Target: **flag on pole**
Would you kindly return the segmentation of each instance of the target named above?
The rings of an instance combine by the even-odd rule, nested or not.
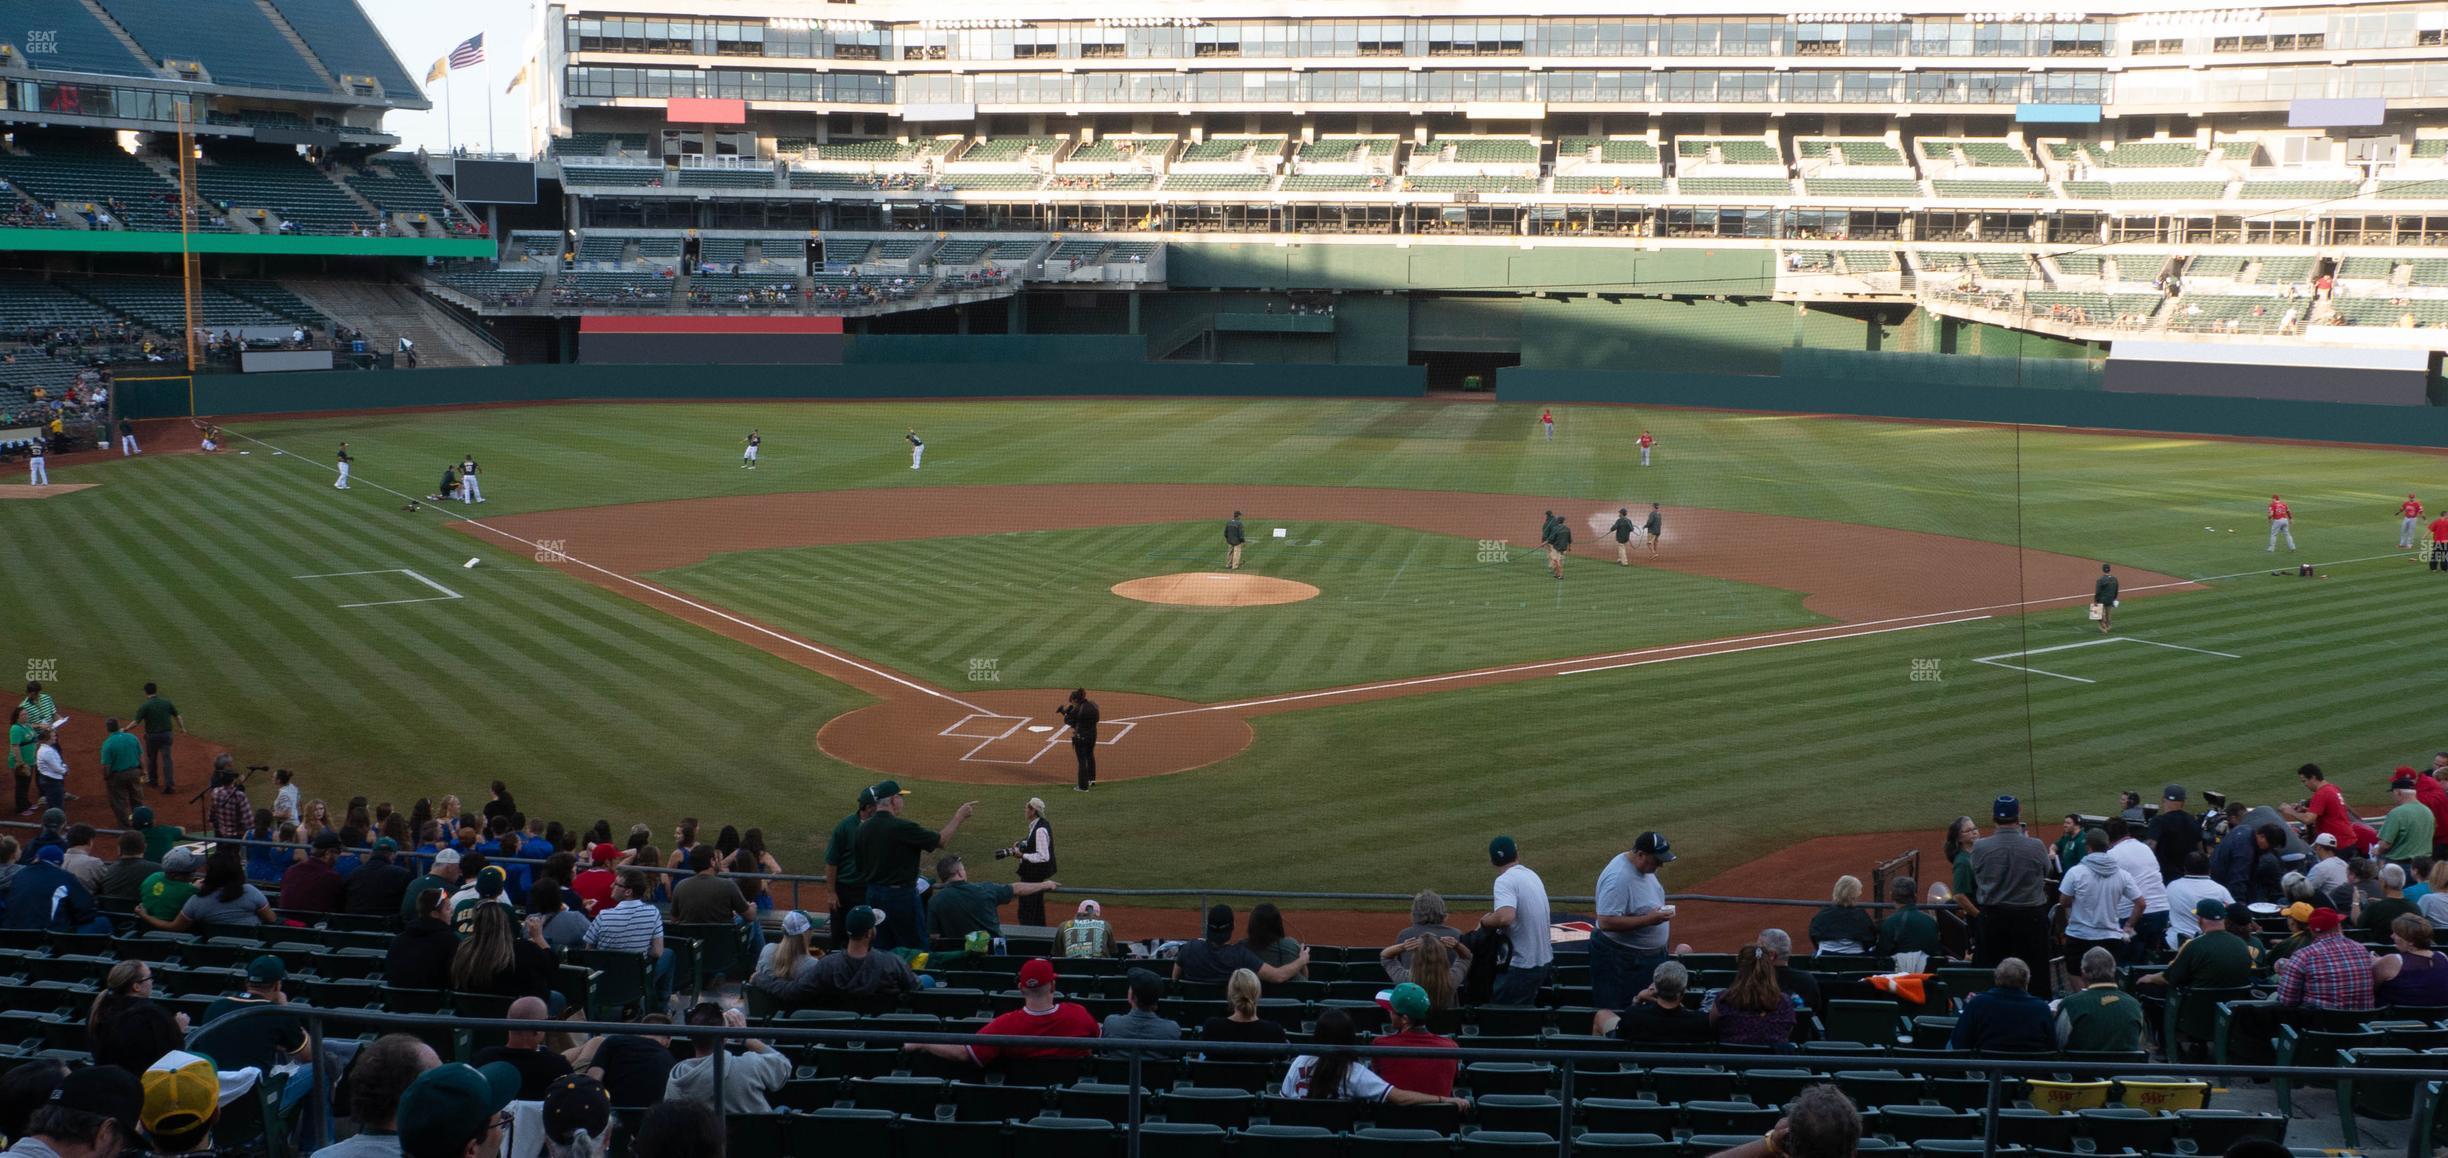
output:
[[[451,51],[447,59],[450,68],[454,70],[467,68],[482,63],[485,59],[483,47],[483,34],[479,33],[463,42]]]
[[[447,77],[448,63],[447,58],[437,58],[425,77],[425,84],[431,84],[443,81]]]
[[[506,94],[515,90],[528,81],[530,65],[523,65],[503,91]]]

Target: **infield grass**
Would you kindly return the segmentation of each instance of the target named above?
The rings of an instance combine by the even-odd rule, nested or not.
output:
[[[527,809],[560,818],[763,824],[788,869],[814,869],[822,835],[870,775],[816,752],[815,729],[866,698],[816,674],[447,530],[434,512],[408,516],[377,484],[421,495],[464,452],[484,460],[489,514],[753,492],[1060,482],[1233,482],[1499,492],[1754,510],[2011,542],[2217,581],[2205,592],[2128,603],[2119,632],[2241,658],[2108,646],[2034,656],[2029,665],[2098,680],[2090,685],[1978,664],[1976,657],[2094,639],[2079,609],[1263,717],[1245,754],[1191,774],[1121,784],[1059,809],[1066,883],[1477,891],[1489,834],[1511,832],[1558,893],[1584,892],[1606,856],[1644,827],[1674,835],[1681,884],[1812,833],[1933,828],[2007,790],[2041,813],[2104,809],[2115,790],[2178,781],[2256,801],[2293,798],[2293,766],[2309,758],[2335,769],[2353,805],[2376,809],[2385,768],[2440,746],[2437,651],[2426,620],[2448,580],[2397,558],[2344,563],[2315,580],[2268,576],[2258,512],[2272,490],[2288,495],[2305,561],[2388,556],[2404,492],[2448,500],[2448,460],[2407,452],[1610,408],[1558,407],[1559,441],[1538,439],[1535,408],[1459,402],[1072,402],[591,405],[225,423],[251,455],[135,459],[54,472],[98,489],[0,508],[13,553],[0,659],[56,660],[55,694],[84,711],[126,711],[158,679],[197,731],[298,773],[308,798],[408,801],[508,779]],[[1555,603],[1557,586],[1530,563],[1441,574],[1411,563],[1385,601],[1296,605],[1279,631],[1238,613],[1185,633],[1177,610],[1102,605],[1108,578],[1192,569],[1161,552],[1213,536],[1206,525],[1011,536],[915,567],[904,545],[761,553],[672,578],[745,611],[932,673],[990,646],[1016,669],[1065,648],[1133,680],[1206,679],[1204,695],[1606,649],[1617,637],[1576,642],[1586,615],[1630,636],[1719,634],[1666,615]],[[1317,567],[1339,591],[1400,567],[1413,533],[1338,524]],[[973,853],[1012,839],[1023,791],[920,782],[912,815],[932,821],[972,796],[987,810],[959,843]],[[464,598],[343,609],[426,591],[402,575],[302,581],[297,575],[412,569]],[[1484,606],[1431,621],[1398,596],[1447,588]],[[358,489],[334,492],[325,463],[341,438],[358,458]],[[738,470],[738,441],[755,425],[767,438],[762,468]],[[1742,603],[1763,625],[1798,612],[1762,591]],[[926,470],[912,473],[899,434],[914,425],[929,439]],[[945,623],[941,608],[992,594],[980,622]],[[1645,426],[1660,437],[1656,467],[1639,469],[1630,441]],[[802,567],[859,581],[789,585],[772,577]],[[1098,639],[1065,637],[1083,615]]]

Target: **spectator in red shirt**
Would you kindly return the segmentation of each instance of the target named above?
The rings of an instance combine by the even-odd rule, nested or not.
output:
[[[612,893],[621,861],[621,851],[609,843],[597,843],[588,851],[586,868],[576,874],[569,887],[580,897],[584,912],[591,919],[601,910],[612,905]]]
[[[2307,763],[2299,768],[2298,773],[2307,791],[2307,801],[2302,805],[2280,805],[2280,812],[2289,820],[2310,825],[2310,837],[2315,838],[2324,833],[2332,836],[2341,852],[2361,847],[2353,814],[2349,810],[2339,789],[2328,781],[2319,765]]]
[[[1047,959],[1035,958],[1023,964],[1017,978],[1024,1006],[998,1016],[977,1032],[982,1036],[1096,1038],[1102,1035],[1097,1020],[1083,1006],[1058,1001],[1055,970]],[[1086,1058],[1088,1050],[1058,1047],[926,1045],[913,1043],[904,1047],[906,1051],[926,1053],[987,1068],[1002,1060],[1023,1060],[1045,1058]]]
[[[1424,1048],[1457,1048],[1455,1041],[1429,1031],[1424,1024],[1432,1005],[1424,988],[1408,982],[1395,986],[1386,1000],[1391,1032],[1375,1038],[1373,1045]],[[1444,1058],[1380,1056],[1373,1060],[1376,1073],[1393,1087],[1441,1098],[1452,1097],[1459,1060]]]
[[[338,832],[326,829],[314,838],[309,856],[291,865],[282,876],[279,896],[280,908],[301,913],[330,913],[340,910],[344,879],[335,867],[343,846]]]

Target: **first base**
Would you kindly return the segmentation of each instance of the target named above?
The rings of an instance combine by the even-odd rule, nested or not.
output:
[[[474,569],[479,563],[479,558],[471,558],[462,566],[466,569]]]
[[[1288,533],[1286,528],[1273,528],[1272,537],[1279,539],[1287,538]]]

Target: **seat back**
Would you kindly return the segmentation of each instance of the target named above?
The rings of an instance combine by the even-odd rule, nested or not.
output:
[[[2034,1109],[2052,1113],[2066,1113],[2105,1107],[2113,1085],[2110,1081],[2058,1081],[2034,1079],[2028,1082],[2029,1099]]]
[[[2140,1109],[2157,1114],[2167,1114],[2182,1110],[2197,1110],[2206,1107],[2209,1094],[2209,1083],[2200,1081],[2170,1081],[2150,1079],[2120,1079],[2116,1081],[2119,1101],[2129,1108]]]

